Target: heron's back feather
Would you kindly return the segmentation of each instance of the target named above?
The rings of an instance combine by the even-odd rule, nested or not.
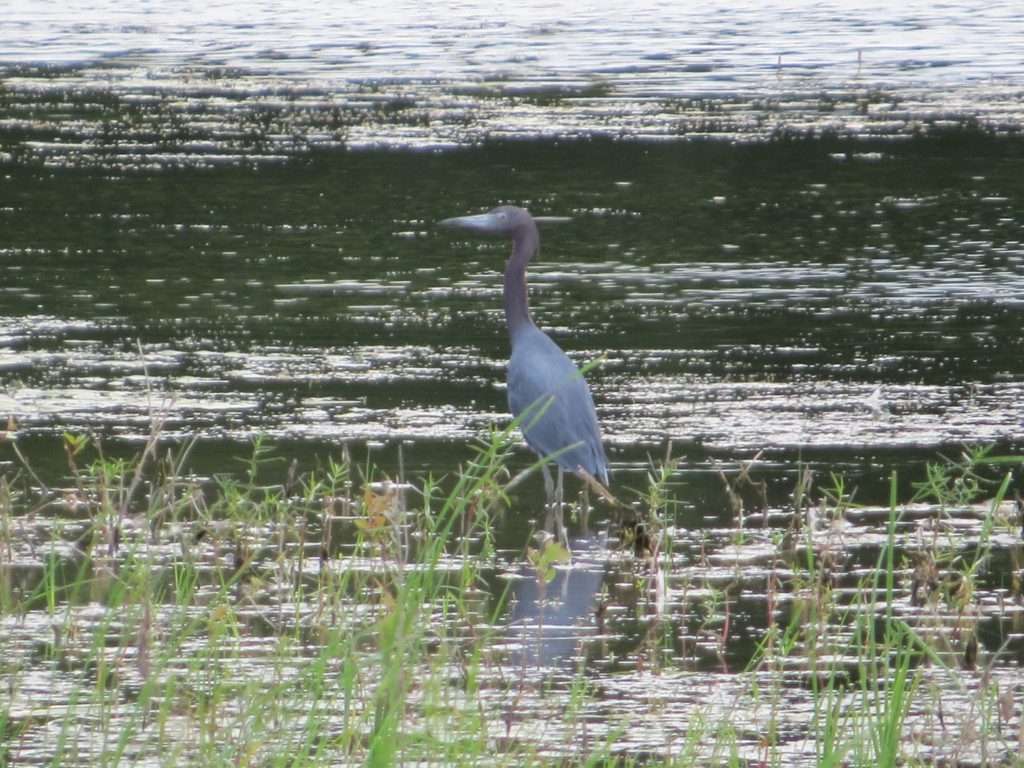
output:
[[[574,472],[581,468],[607,486],[608,482],[608,462],[604,450],[591,394],[585,380],[575,365],[547,335],[534,326],[518,335],[515,340],[508,370],[508,400],[511,412],[516,417],[523,417],[521,425],[527,444],[543,458],[563,450],[554,460],[565,469]]]

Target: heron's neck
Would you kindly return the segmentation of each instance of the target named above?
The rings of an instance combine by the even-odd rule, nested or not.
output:
[[[539,236],[535,227],[531,227],[530,230],[515,238],[513,252],[506,266],[504,278],[504,294],[507,328],[511,343],[515,345],[517,338],[522,331],[534,325],[529,311],[525,269],[539,247]]]

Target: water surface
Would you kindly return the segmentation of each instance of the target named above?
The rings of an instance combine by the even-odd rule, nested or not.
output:
[[[600,3],[518,3],[513,7],[471,1],[445,4],[351,2],[318,6],[315,12],[288,0],[242,3],[160,5],[82,0],[45,10],[26,0],[13,0],[5,14],[5,40],[0,52],[5,132],[18,137],[11,154],[57,164],[108,164],[136,167],[274,162],[312,148],[368,147],[447,148],[509,138],[607,138],[648,141],[711,138],[746,141],[788,134],[897,135],[971,124],[1016,134],[1020,127],[1024,25],[1014,2],[882,3],[807,2],[715,2],[696,5],[648,0],[612,8]]]
[[[507,715],[506,680],[519,674],[544,695],[516,699],[523,714],[570,707],[577,663],[597,690],[578,721],[535,732],[536,718],[496,718],[504,733],[560,755],[628,728],[621,750],[658,759],[678,752],[695,717],[739,718],[745,757],[759,759],[763,713],[746,699],[751,679],[737,675],[769,632],[798,616],[807,598],[791,529],[806,524],[811,548],[833,560],[836,597],[845,606],[878,562],[893,472],[900,499],[910,499],[928,464],[982,443],[1018,455],[1024,443],[1024,273],[1021,111],[1024,26],[1013,3],[813,3],[596,6],[448,4],[438,18],[423,4],[336,3],[313,14],[284,3],[208,5],[83,2],[48,10],[20,0],[7,8],[0,58],[0,342],[0,470],[17,492],[39,481],[59,491],[72,485],[63,435],[89,435],[107,456],[135,456],[160,422],[162,450],[195,441],[184,470],[199,483],[223,472],[239,476],[258,436],[273,447],[263,478],[271,484],[348,452],[373,476],[450,478],[491,425],[506,423],[501,272],[510,246],[437,229],[438,220],[511,202],[566,221],[542,225],[543,248],[529,274],[534,317],[588,372],[614,471],[613,492],[636,506],[651,466],[668,454],[681,460],[667,485],[678,500],[661,572],[602,539],[579,541],[576,565],[545,588],[522,556],[541,511],[540,480],[519,484],[496,528],[497,557],[486,568],[488,608],[511,585],[485,695]],[[987,535],[982,507],[912,508],[900,523],[897,612],[958,666],[969,623],[995,680],[1011,690],[1021,655],[1019,511],[1009,500],[969,613],[916,605],[915,557],[939,540],[951,574]],[[43,552],[56,552],[68,581],[76,576],[86,518],[72,504],[35,509],[36,487],[6,530],[5,600],[19,600],[43,582]],[[53,743],[31,702],[45,699],[61,711],[73,694],[67,677],[32,660],[54,631],[48,614],[37,609],[2,616],[22,692],[6,709],[24,728],[21,757],[43,765]],[[188,527],[130,520],[124,538],[167,567],[189,552],[216,573],[226,554]],[[262,579],[284,569],[363,567],[351,522],[326,565],[291,540],[281,551],[274,526],[256,531]],[[791,659],[777,754],[796,765],[807,756],[806,658]],[[244,611],[261,630],[240,640],[252,658],[272,666],[273,614],[287,601],[271,588]],[[90,599],[60,609],[87,630],[108,594],[106,564],[89,573]],[[976,711],[963,686],[930,677],[927,690],[963,722]],[[801,492],[824,510],[838,481],[858,502],[833,520],[805,520]],[[923,760],[978,757],[937,737],[917,744]],[[916,733],[942,733],[928,712],[914,711]],[[532,461],[521,445],[512,470]],[[743,466],[752,482],[735,490]],[[1014,474],[1007,499],[1022,492]]]
[[[306,441],[466,441],[504,415],[503,368],[507,350],[499,289],[507,243],[466,239],[435,228],[438,219],[509,199],[572,221],[544,226],[542,251],[530,274],[533,314],[581,364],[602,359],[590,375],[615,465],[631,465],[666,442],[741,455],[764,449],[922,450],[966,443],[1019,442],[1022,253],[1019,216],[1020,145],[1015,140],[958,134],[876,146],[850,141],[797,141],[749,146],[512,143],[446,154],[319,153],[276,167],[117,174],[92,170],[43,171],[36,165],[11,165],[4,254],[3,405],[25,435],[87,429],[122,438],[143,439],[152,413],[169,407],[168,435],[244,440],[257,433]]]

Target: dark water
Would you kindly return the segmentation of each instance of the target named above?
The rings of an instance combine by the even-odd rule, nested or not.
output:
[[[507,353],[500,290],[506,243],[466,240],[435,228],[438,219],[510,200],[572,221],[544,226],[542,252],[530,275],[534,315],[581,364],[603,358],[590,377],[615,468],[624,483],[671,439],[678,453],[746,458],[763,449],[776,456],[825,455],[828,462],[916,461],[962,443],[1019,445],[1024,434],[1020,412],[1024,250],[1020,242],[1022,142],[960,131],[896,142],[805,140],[750,145],[515,142],[443,153],[319,151],[281,165],[146,172],[7,165],[3,219],[2,410],[23,440],[81,430],[135,442],[148,434],[150,415],[167,407],[169,438],[198,434],[211,445],[262,434],[324,452],[341,443],[405,444],[407,466],[439,470],[490,423],[504,419],[503,364]]]
[[[760,4],[634,4],[615,10],[584,3],[568,16],[555,5],[530,3],[500,10],[466,1],[435,10],[355,2],[304,13],[283,1],[242,8],[81,1],[50,12],[20,1],[8,8],[9,44],[0,51],[0,409],[22,441],[38,440],[44,457],[64,430],[91,431],[134,444],[148,433],[152,414],[169,407],[168,437],[202,436],[198,456],[218,468],[255,434],[266,434],[299,455],[331,452],[342,441],[383,447],[382,463],[394,465],[399,441],[410,469],[446,470],[465,454],[461,447],[504,413],[500,274],[507,248],[437,232],[436,220],[508,201],[572,221],[545,227],[543,253],[531,273],[533,312],[580,363],[604,359],[590,375],[620,484],[671,441],[699,467],[709,453],[735,461],[764,450],[787,466],[799,455],[873,479],[962,443],[1020,445],[1022,259],[1020,101],[1024,31],[1014,3],[864,4],[786,2],[766,14]]]

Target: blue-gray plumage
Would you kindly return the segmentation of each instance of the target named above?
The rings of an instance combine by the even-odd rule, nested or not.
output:
[[[535,325],[529,312],[525,274],[527,266],[539,247],[539,234],[534,220],[526,210],[513,206],[500,206],[485,214],[447,219],[440,224],[476,232],[503,235],[513,239],[513,250],[506,266],[504,281],[504,295],[507,327],[512,350],[508,368],[508,403],[513,416],[518,417],[527,445],[542,458],[552,457],[559,467],[557,489],[545,464],[544,471],[549,507],[555,507],[559,537],[567,543],[561,517],[562,471],[567,470],[582,476],[583,472],[608,485],[608,464],[590,391],[578,368],[555,343]]]
[[[523,416],[522,429],[527,443],[541,458],[553,455],[558,465],[574,473],[581,468],[603,483],[608,484],[607,464],[593,402],[587,385],[578,369],[559,347],[541,330],[532,325],[520,333],[513,345],[508,368],[508,399],[510,410],[515,417]]]

